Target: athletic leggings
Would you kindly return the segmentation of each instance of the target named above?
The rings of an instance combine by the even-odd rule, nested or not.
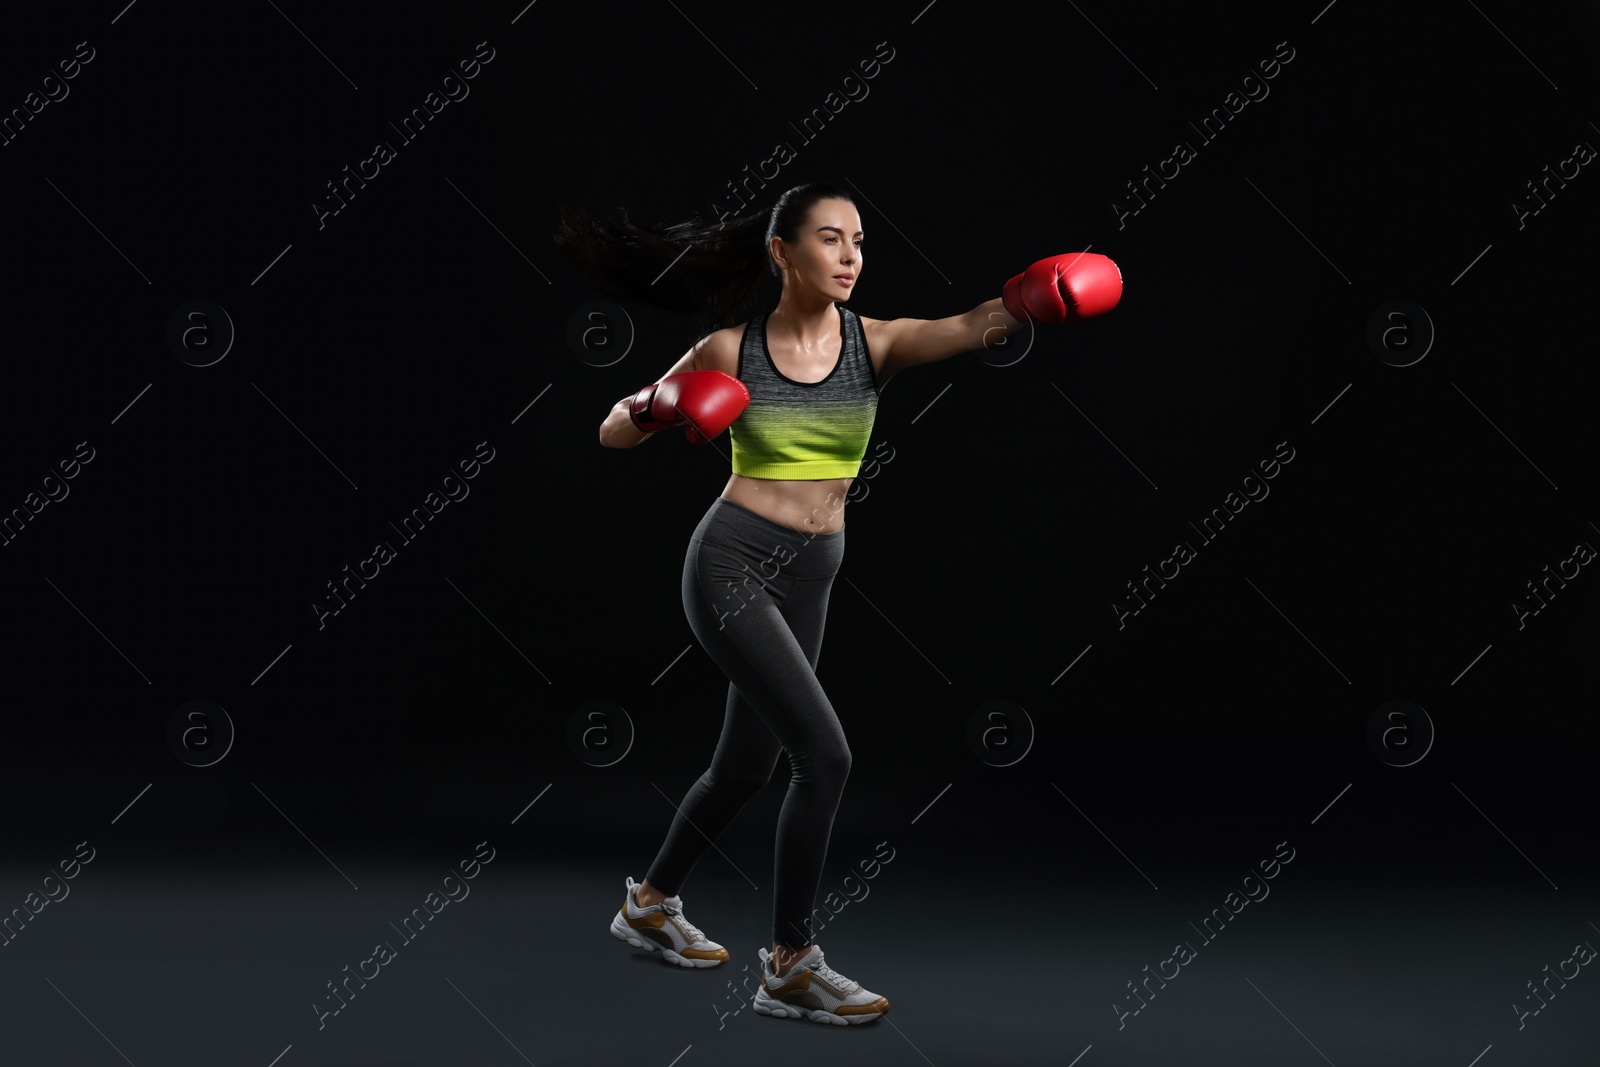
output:
[[[708,768],[688,790],[646,877],[651,885],[670,896],[678,893],[696,862],[773,773],[781,750],[789,753],[790,781],[777,823],[773,941],[794,949],[811,944],[811,916],[836,812],[851,765],[851,754],[838,717],[815,676],[831,587],[844,555],[844,527],[829,533],[806,534],[718,496],[691,536],[682,577],[682,597],[689,624],[702,646],[730,680],[722,732]]]

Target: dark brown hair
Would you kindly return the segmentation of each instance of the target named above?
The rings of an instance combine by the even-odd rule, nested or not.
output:
[[[674,224],[646,226],[631,221],[622,207],[613,218],[580,206],[563,206],[553,241],[581,277],[600,293],[619,299],[637,301],[673,311],[698,313],[700,336],[735,324],[756,308],[763,268],[776,278],[782,274],[768,251],[772,236],[796,242],[807,214],[818,201],[837,198],[855,203],[851,194],[830,183],[810,182],[784,191],[770,210],[716,221],[697,216]]]

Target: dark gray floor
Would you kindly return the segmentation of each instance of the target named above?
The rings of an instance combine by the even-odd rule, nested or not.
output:
[[[5,1063],[96,1065],[576,1064],[697,1065],[749,1063],[920,1064],[1370,1065],[1593,1064],[1599,1027],[1595,993],[1582,971],[1520,1027],[1513,1008],[1581,942],[1600,944],[1593,883],[1558,856],[1539,857],[1562,882],[1556,889],[1490,829],[1414,839],[1392,871],[1352,868],[1348,856],[1374,850],[1360,798],[1287,836],[1295,853],[1263,890],[1207,942],[1197,927],[1243,881],[1243,869],[1275,851],[1268,833],[1253,857],[1178,812],[1168,830],[1238,855],[1240,874],[1184,869],[1149,854],[1136,866],[1084,825],[964,844],[969,863],[941,878],[949,838],[905,838],[892,861],[817,936],[836,968],[892,1000],[892,1013],[875,1024],[844,1029],[756,1016],[739,984],[753,974],[770,919],[770,895],[758,840],[737,823],[725,859],[711,852],[683,894],[690,918],[731,949],[732,963],[709,971],[684,971],[615,941],[605,930],[626,876],[644,869],[544,853],[528,840],[503,839],[473,880],[447,882],[455,899],[407,941],[397,928],[475,845],[368,848],[340,840],[218,841],[218,853],[182,857],[134,831],[101,830],[95,856],[68,882],[69,895],[42,908],[0,953]],[[379,941],[395,953],[337,1014],[320,1019],[314,1005],[337,1006],[326,984],[364,966]],[[6,905],[19,905],[44,883],[48,860],[0,876]],[[1148,974],[1178,971],[1137,1013],[1127,984]],[[1062,848],[1084,856],[1080,877],[1060,866]],[[1195,951],[1185,966],[1162,962],[1181,941]],[[778,792],[753,805],[752,826],[767,818]],[[1481,868],[1476,880],[1457,875],[1460,864]],[[1260,824],[1261,813],[1237,813],[1241,823]]]

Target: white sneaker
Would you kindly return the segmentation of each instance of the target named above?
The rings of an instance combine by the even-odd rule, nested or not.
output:
[[[710,940],[684,916],[680,897],[674,896],[648,908],[639,908],[633,894],[637,883],[628,875],[625,885],[627,892],[625,903],[612,920],[610,930],[613,936],[647,952],[660,950],[666,960],[684,967],[705,968],[717,966],[729,960],[729,954],[724,947]]]
[[[844,1026],[873,1021],[888,1012],[888,999],[864,989],[859,983],[845,977],[826,965],[820,946],[814,943],[783,977],[775,977],[771,954],[767,948],[760,949],[759,954],[763,967],[763,984],[754,997],[753,1006],[758,1014],[779,1018],[807,1018],[813,1022]]]

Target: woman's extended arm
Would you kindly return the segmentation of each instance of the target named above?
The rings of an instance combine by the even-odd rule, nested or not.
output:
[[[1118,303],[1122,289],[1121,272],[1107,256],[1085,252],[1063,254],[1039,260],[1007,282],[1003,296],[986,302],[961,315],[936,320],[906,319],[868,321],[869,346],[883,350],[885,366],[882,380],[905,367],[942,360],[969,351],[990,347],[1029,321],[1053,324],[1104,314]]]

